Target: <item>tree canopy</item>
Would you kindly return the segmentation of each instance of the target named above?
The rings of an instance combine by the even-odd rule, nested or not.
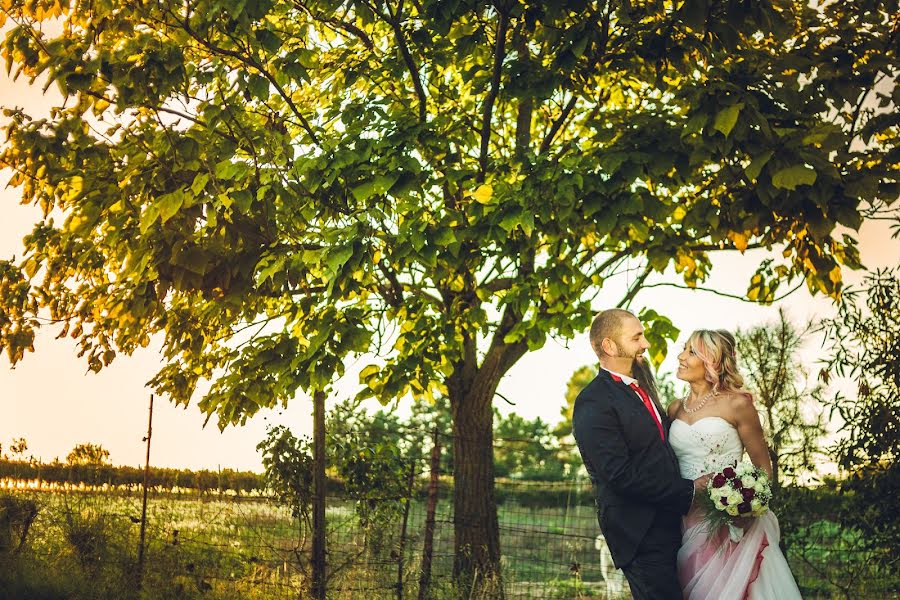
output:
[[[298,388],[323,387],[342,371],[344,357],[354,352],[381,351],[387,361],[364,371],[364,383],[381,399],[440,388],[486,335],[492,352],[540,348],[547,334],[567,336],[584,327],[591,312],[584,292],[598,288],[624,256],[644,256],[651,271],[674,263],[690,283],[704,278],[712,249],[784,245],[785,263],[763,269],[748,289],[750,298],[771,298],[779,281],[791,274],[807,278],[809,286],[835,295],[840,289],[840,264],[856,264],[854,240],[831,235],[837,222],[854,229],[869,209],[896,198],[896,113],[870,116],[866,97],[891,106],[898,94],[875,85],[897,68],[887,11],[827,7],[819,11],[794,2],[485,3],[259,2],[200,0],[177,3],[9,1],[0,18],[14,20],[2,50],[9,69],[57,85],[67,100],[49,119],[31,120],[25,110],[12,110],[2,157],[25,201],[41,205],[47,216],[28,237],[23,259],[3,264],[2,343],[14,363],[29,349],[40,307],[77,340],[94,371],[163,333],[167,364],[153,384],[177,402],[188,402],[201,378],[215,381],[200,405],[227,425],[292,397]],[[65,23],[59,36],[42,34],[41,23],[58,17]],[[252,336],[247,328],[268,321],[279,325]],[[858,150],[852,141],[874,142]]]

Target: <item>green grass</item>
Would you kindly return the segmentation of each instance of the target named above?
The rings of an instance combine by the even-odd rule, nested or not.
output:
[[[0,568],[0,598],[91,600],[106,598],[153,600],[181,598],[226,599],[298,598],[307,581],[310,532],[300,527],[287,510],[265,500],[161,495],[150,498],[143,586],[138,591],[136,562],[142,504],[138,495],[83,493],[30,493],[41,507],[20,557],[6,556]],[[592,507],[534,508],[507,502],[499,507],[504,584],[509,598],[606,598],[599,552],[593,547],[598,528]],[[872,553],[859,550],[862,540],[853,532],[828,521],[819,521],[804,529],[786,533],[789,560],[806,598],[899,598],[900,584],[896,575],[877,568]],[[367,533],[360,527],[352,504],[330,501],[327,512],[331,598],[396,598],[400,524]],[[433,576],[435,599],[454,597],[452,586],[453,524],[448,500],[442,499],[437,514]],[[404,556],[405,597],[414,599],[423,543],[424,503],[412,502]]]

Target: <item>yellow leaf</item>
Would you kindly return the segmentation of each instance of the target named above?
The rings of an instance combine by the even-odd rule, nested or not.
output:
[[[829,272],[829,279],[835,284],[839,284],[842,280],[842,275],[840,267],[836,266]]]
[[[735,246],[739,251],[743,253],[747,249],[749,240],[748,236],[743,233],[732,232],[729,237],[731,238]]]
[[[681,272],[686,270],[689,271],[693,271],[696,267],[696,262],[689,254],[679,253],[676,264],[676,271]]]
[[[472,195],[476,201],[482,204],[489,204],[491,201],[493,193],[493,189],[491,185],[487,184],[482,184]]]
[[[682,220],[686,214],[686,210],[680,205],[675,208],[672,214],[673,220],[677,222]]]

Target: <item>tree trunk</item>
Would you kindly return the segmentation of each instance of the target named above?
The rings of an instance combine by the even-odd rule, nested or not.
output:
[[[456,365],[455,372],[447,381],[453,422],[454,492],[454,576],[461,598],[498,599],[503,597],[500,563],[500,536],[494,487],[493,438],[493,420],[492,401],[501,378],[527,350],[526,343],[503,344],[501,334],[495,338],[480,367],[475,364],[475,345],[469,340],[465,359]],[[512,318],[506,314],[503,319],[507,329],[511,326]]]
[[[780,488],[780,481],[779,458],[778,454],[774,449],[770,449],[769,452],[772,465],[772,475],[771,488],[774,496]]]
[[[500,581],[500,551],[499,528],[494,488],[492,389],[487,397],[487,390],[473,392],[461,399],[450,398],[453,406],[454,502],[454,534],[455,544],[454,575],[461,597],[485,597],[498,598],[502,596]]]

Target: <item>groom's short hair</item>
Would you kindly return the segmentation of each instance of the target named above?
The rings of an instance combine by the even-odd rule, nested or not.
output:
[[[608,338],[616,340],[620,333],[624,319],[628,317],[636,318],[634,314],[627,310],[618,308],[613,308],[602,311],[595,316],[592,323],[589,335],[589,339],[592,347],[599,358],[606,354],[603,350],[601,344],[603,339]]]

